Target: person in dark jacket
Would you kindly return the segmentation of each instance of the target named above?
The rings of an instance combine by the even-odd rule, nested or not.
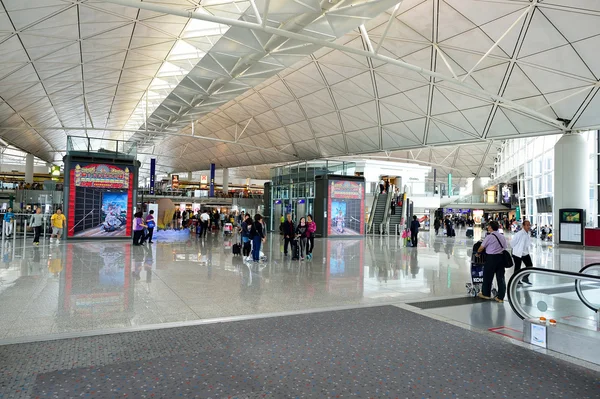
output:
[[[411,236],[411,242],[413,247],[417,247],[418,234],[420,226],[420,224],[418,220],[416,215],[414,216],[410,226]]]
[[[306,249],[308,229],[308,226],[304,217],[303,216],[300,220],[295,232],[296,236],[299,241],[298,245],[300,246],[299,250],[300,260],[304,260]]]
[[[241,224],[240,228],[242,243],[243,256],[246,257],[250,256],[251,248],[251,243],[250,232],[252,225],[252,219],[250,215],[246,213],[244,221]]]
[[[284,221],[282,226],[282,230],[284,237],[284,256],[288,256],[288,245],[293,245],[293,242],[295,234],[295,228],[294,224],[292,220],[292,216],[289,212],[286,216],[286,220]]]
[[[434,223],[435,234],[437,235],[439,234],[439,230],[441,226],[441,224],[440,219],[436,217]]]
[[[262,217],[260,214],[256,214],[254,220],[251,230],[250,234],[252,238],[252,256],[254,262],[259,262],[260,258],[260,254],[261,244],[266,241],[266,236],[263,227],[262,221]]]

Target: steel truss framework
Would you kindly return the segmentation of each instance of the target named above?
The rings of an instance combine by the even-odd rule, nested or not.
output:
[[[433,165],[456,176],[488,175],[501,139],[595,129],[600,125],[598,90],[600,62],[596,49],[600,41],[600,4],[593,0],[459,0],[301,1],[270,0],[196,2],[181,0],[148,3],[135,0],[77,1],[47,0],[43,2],[0,0],[0,67],[0,133],[5,140],[46,160],[58,160],[67,134],[78,131],[91,137],[120,138],[137,141],[146,158],[157,156],[164,171],[204,170],[211,161],[226,167],[278,163],[302,159],[331,158],[362,154],[393,159],[406,159]],[[181,41],[195,49],[183,55],[173,52]],[[213,24],[190,30],[193,20]]]

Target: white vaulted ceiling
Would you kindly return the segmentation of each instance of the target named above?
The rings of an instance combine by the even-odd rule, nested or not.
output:
[[[0,0],[0,136],[6,141],[45,160],[60,160],[69,134],[137,141],[145,169],[149,158],[157,157],[162,171],[204,170],[212,161],[224,167],[270,164],[308,159],[345,157],[370,153],[440,165],[472,175],[487,175],[500,141],[504,139],[600,128],[599,76],[600,3],[595,0],[478,0],[326,1],[256,0],[254,9],[251,1],[205,1],[167,0],[150,3],[169,8],[160,12],[118,5],[111,1]],[[255,24],[263,18],[268,3],[268,21],[254,29],[169,15],[184,10]],[[278,36],[267,28],[279,28],[285,32]],[[115,2],[148,6],[127,0]],[[287,32],[301,35],[289,40]]]

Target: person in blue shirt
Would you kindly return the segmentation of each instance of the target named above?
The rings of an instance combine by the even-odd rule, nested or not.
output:
[[[4,215],[3,222],[4,220],[3,230],[4,236],[8,238],[12,235],[13,229],[13,220],[15,215],[12,211],[12,208],[8,208],[7,212]]]

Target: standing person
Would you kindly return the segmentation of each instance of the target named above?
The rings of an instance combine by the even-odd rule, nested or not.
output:
[[[64,224],[66,220],[65,216],[62,214],[62,210],[60,208],[56,210],[55,214],[53,214],[51,218],[52,232],[50,239],[56,237],[56,242],[59,243],[63,232]]]
[[[437,216],[434,221],[434,227],[436,236],[437,235],[439,234],[439,230],[441,226],[441,223],[439,218]]]
[[[33,245],[39,245],[39,239],[43,224],[43,217],[42,210],[39,206],[33,215],[31,215],[29,222],[34,231],[34,234]]]
[[[283,222],[282,226],[282,230],[284,237],[284,256],[288,256],[288,246],[291,245],[293,246],[293,242],[295,233],[295,228],[294,224],[292,220],[292,216],[289,212],[286,216],[286,221]]]
[[[525,220],[522,225],[523,229],[515,234],[511,242],[512,250],[512,256],[514,261],[515,267],[514,273],[520,272],[521,264],[524,263],[526,267],[532,267],[533,265],[532,260],[529,253],[529,249],[531,245],[530,230],[531,232],[531,221]],[[527,274],[522,280],[523,283],[530,284],[529,277]]]
[[[298,246],[299,244],[299,250],[300,260],[304,260],[306,249],[307,251],[307,233],[308,227],[306,223],[306,219],[303,217],[301,217],[295,232],[296,236],[299,241]]]
[[[261,214],[256,214],[254,218],[254,222],[252,225],[251,233],[250,234],[252,238],[252,255],[254,263],[260,261],[260,255],[261,243],[266,242],[266,237],[263,229],[262,218]]]
[[[144,223],[142,218],[143,214],[140,210],[134,214],[133,238],[133,245],[138,246],[142,245],[144,241],[144,230],[147,226]]]
[[[220,218],[221,228],[223,228],[225,223],[225,218],[226,220],[225,213],[223,212],[220,213]]]
[[[251,250],[251,243],[250,232],[252,225],[252,220],[249,214],[246,214],[244,220],[241,224],[240,230],[241,234],[242,244],[242,254],[244,258],[250,256]]]
[[[385,182],[385,192],[388,193],[389,193],[390,182],[389,179],[386,179]]]
[[[219,213],[217,210],[214,215],[213,220],[214,225],[216,228],[216,230],[219,230],[219,224],[220,218]]]
[[[204,210],[201,215],[200,218],[202,224],[202,228],[200,236],[204,238],[206,237],[208,229],[209,229],[210,216],[208,214],[206,210]]]
[[[482,243],[477,252],[478,257],[485,249],[486,253],[486,261],[484,266],[482,290],[477,296],[482,299],[491,299],[491,290],[494,277],[495,275],[498,286],[498,296],[494,298],[497,302],[502,303],[506,292],[505,273],[505,261],[503,253],[502,255],[503,250],[507,248],[507,243],[505,237],[498,231],[501,225],[496,221],[491,221],[488,225],[488,233]]]
[[[312,259],[312,254],[314,247],[314,241],[316,229],[316,224],[313,219],[312,215],[309,214],[307,217],[308,234],[307,237],[307,257],[308,259]]]
[[[154,242],[152,241],[153,235],[153,231],[155,227],[154,212],[154,210],[150,210],[145,220],[147,226],[148,232],[147,238],[149,243],[151,244]]]
[[[15,215],[14,214],[11,207],[9,207],[3,218],[4,226],[4,236],[7,238],[11,236],[13,231],[13,225],[12,221],[13,221]]]
[[[385,183],[382,177],[381,180],[379,182],[380,194],[382,194],[385,190]]]
[[[414,215],[410,226],[412,247],[416,247],[417,246],[419,227],[420,229],[420,224],[418,220],[416,215]]]
[[[395,215],[396,207],[396,199],[394,196],[391,201],[391,215]]]
[[[175,213],[176,219],[176,225],[177,230],[181,230],[182,228],[182,213],[181,209],[177,209]]]

